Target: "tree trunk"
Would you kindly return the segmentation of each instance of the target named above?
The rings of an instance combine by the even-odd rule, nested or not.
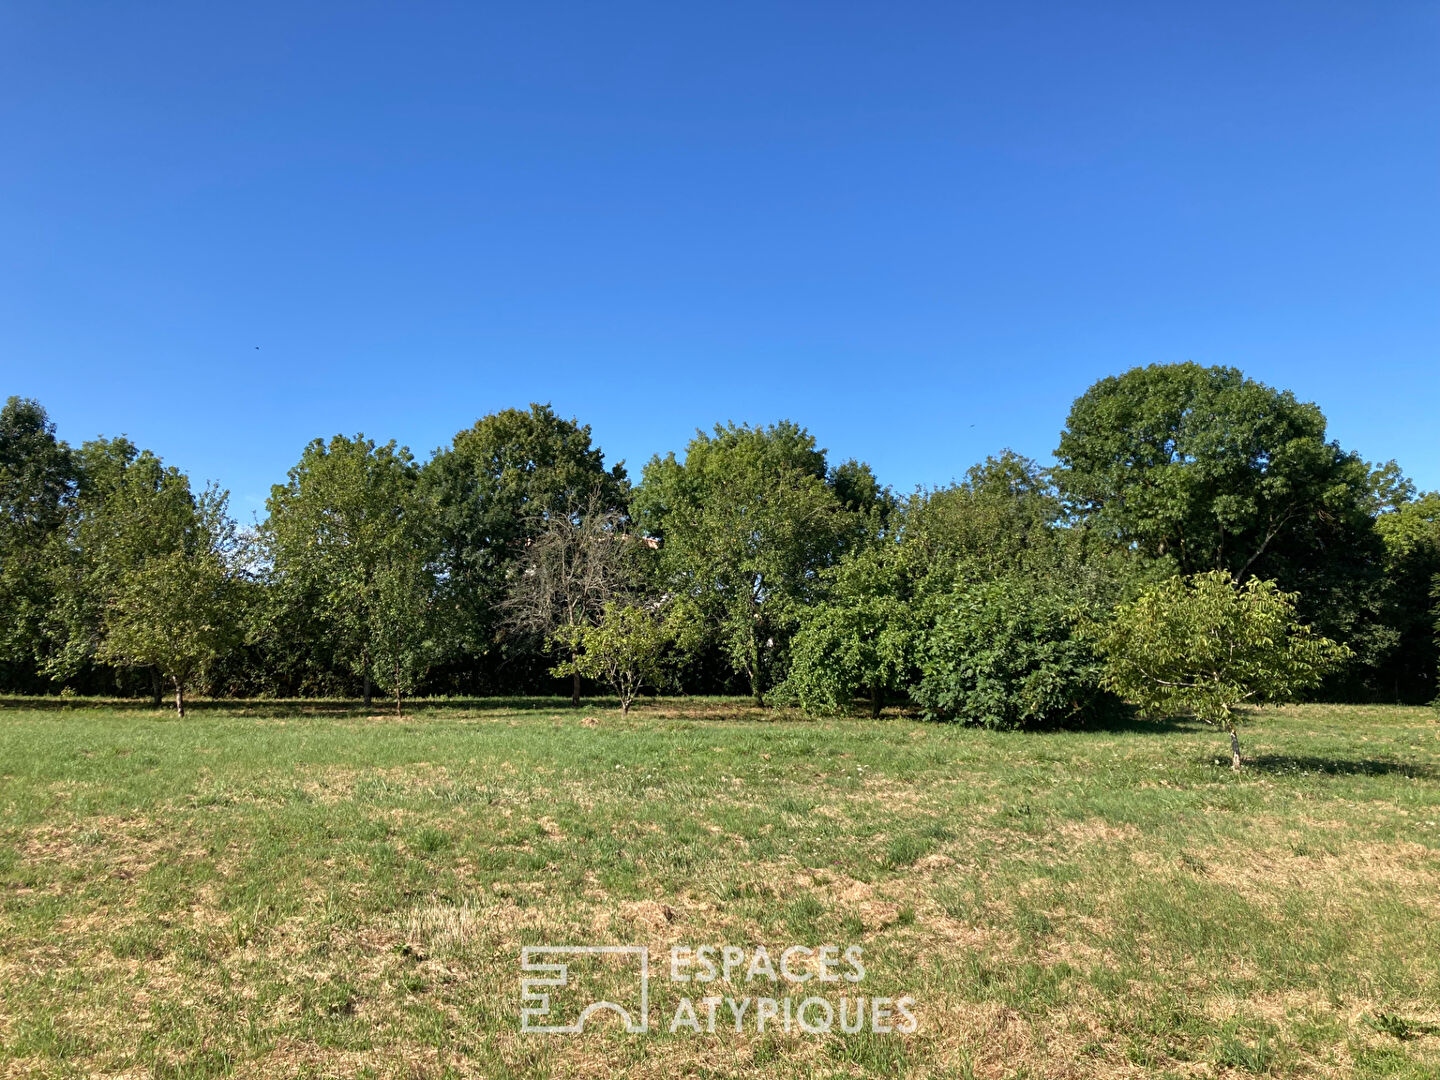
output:
[[[882,712],[884,700],[884,693],[883,688],[879,683],[872,685],[871,692],[871,719],[879,719]]]
[[[578,671],[572,671],[571,704],[571,708],[579,708],[581,703],[581,678]],[[572,661],[576,658],[572,653]]]
[[[372,701],[372,687],[368,646],[362,653],[363,683],[363,702],[366,707],[370,706]]]
[[[401,705],[402,701],[402,696],[397,682],[396,699],[396,716],[398,717],[402,715],[402,709]]]
[[[182,719],[185,715],[184,701],[183,694],[183,684],[179,678],[174,679],[175,691],[175,703],[178,716]]]
[[[154,708],[161,708],[163,701],[163,682],[161,674],[158,668],[151,666],[150,670],[152,694],[152,704]]]
[[[754,704],[762,709],[765,705],[764,696],[763,679],[761,667],[761,646],[758,633],[752,632],[751,688]]]
[[[1238,734],[1235,728],[1231,727],[1229,730],[1231,742],[1232,756],[1232,769],[1238,771],[1242,769],[1242,764]]]

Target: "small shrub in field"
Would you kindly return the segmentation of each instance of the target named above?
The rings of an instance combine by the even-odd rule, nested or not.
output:
[[[626,715],[642,686],[664,686],[670,678],[671,664],[668,654],[674,639],[658,613],[642,606],[607,604],[598,625],[571,625],[556,634],[554,640],[569,651],[570,657],[551,670],[556,676],[577,675],[606,683],[620,698],[622,715]]]
[[[1064,598],[1034,582],[1016,578],[1004,578],[980,584],[962,585],[944,599],[922,654],[922,676],[912,695],[929,719],[962,721],[998,729],[1036,728],[1092,718],[1112,709],[1117,701],[1102,688],[1103,667],[1092,646],[1076,634],[1077,616]]]
[[[1325,675],[1341,666],[1351,655],[1349,649],[1319,635],[1295,619],[1295,595],[1281,591],[1275,582],[1253,579],[1238,585],[1225,570],[1184,577],[1177,576],[1146,589],[1134,602],[1121,607],[1097,643],[1109,660],[1105,683],[1139,705],[1148,716],[1190,715],[1230,733],[1233,769],[1242,768],[1237,728],[1244,706],[1286,700],[1320,683]]]

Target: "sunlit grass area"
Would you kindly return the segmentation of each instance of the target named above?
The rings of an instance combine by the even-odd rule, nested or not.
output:
[[[1185,723],[1044,734],[995,733],[904,719],[812,721],[717,700],[658,701],[631,714],[551,700],[417,702],[402,719],[346,702],[199,703],[185,721],[132,703],[6,700],[0,706],[0,1067],[3,1075],[544,1077],[1043,1076],[1435,1076],[1440,1056],[1440,718],[1429,709],[1303,706],[1264,712],[1243,735],[1247,769],[1234,776],[1223,736]],[[914,998],[914,1034],[813,1034],[779,1025],[668,1030],[681,996],[701,992],[668,980],[667,950],[706,944],[772,948],[861,945],[865,980],[823,993]],[[526,944],[647,944],[652,957],[648,1034],[629,1035],[607,1017],[577,1036],[521,1033],[519,952]],[[623,998],[632,975],[622,965],[599,965],[594,985]],[[774,994],[751,983],[718,992]]]

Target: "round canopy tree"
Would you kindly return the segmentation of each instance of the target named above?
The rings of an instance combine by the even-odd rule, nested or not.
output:
[[[1393,646],[1393,636],[1374,616],[1382,601],[1384,548],[1374,528],[1371,470],[1363,460],[1328,438],[1325,418],[1318,406],[1249,378],[1235,368],[1183,363],[1150,365],[1100,380],[1074,403],[1057,451],[1056,483],[1074,518],[1165,573],[1193,574],[1222,569],[1239,582],[1252,578],[1277,581],[1279,588],[1296,593],[1300,614],[1321,632],[1352,644],[1362,665],[1376,665]]]

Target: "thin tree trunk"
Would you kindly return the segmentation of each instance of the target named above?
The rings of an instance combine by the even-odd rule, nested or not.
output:
[[[402,715],[402,710],[401,706],[402,698],[401,692],[397,684],[396,697],[396,716],[398,717]]]
[[[751,682],[752,694],[755,706],[763,708],[765,704],[761,667],[761,647],[758,635],[752,631],[752,649]]]
[[[878,682],[871,687],[871,718],[876,719],[880,718],[882,712],[884,700],[884,693],[883,688]]]
[[[1231,742],[1232,756],[1232,769],[1238,771],[1242,769],[1242,764],[1238,734],[1235,728],[1231,727],[1229,730]]]
[[[175,691],[175,703],[178,716],[182,719],[185,715],[185,711],[183,693],[183,684],[179,678],[174,679]]]
[[[370,706],[372,701],[372,687],[368,647],[362,651],[363,683],[363,702],[366,707]]]
[[[572,708],[579,708],[581,703],[580,697],[581,687],[581,678],[578,671],[572,671],[571,704]],[[575,658],[575,654],[572,654],[572,663]]]
[[[154,708],[161,708],[163,701],[163,682],[161,674],[158,668],[151,666],[150,670],[152,693],[152,704]]]

